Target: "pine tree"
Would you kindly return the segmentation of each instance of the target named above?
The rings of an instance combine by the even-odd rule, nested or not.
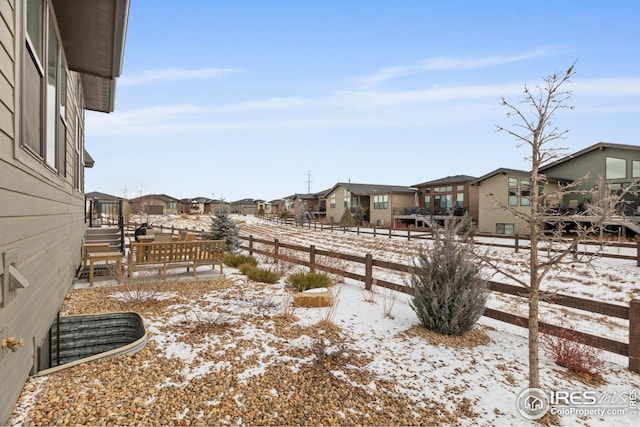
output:
[[[239,246],[239,238],[238,240],[239,228],[230,217],[228,211],[223,208],[218,208],[213,219],[212,217],[212,224],[211,231],[208,237],[213,240],[225,240],[226,243],[225,248],[227,252],[233,252],[237,250]]]
[[[343,225],[347,226],[351,226],[355,225],[355,223],[354,218],[349,209],[345,209],[343,214],[340,220],[340,224]]]

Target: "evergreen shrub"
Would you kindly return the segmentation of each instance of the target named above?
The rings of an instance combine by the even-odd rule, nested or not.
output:
[[[231,219],[227,210],[223,208],[219,208],[216,212],[212,222],[211,230],[207,237],[213,240],[225,240],[225,250],[228,252],[235,252],[239,246],[239,238],[238,240],[239,229],[235,222]]]
[[[434,233],[435,239],[431,248],[421,250],[411,269],[410,285],[415,292],[410,304],[425,328],[447,335],[461,335],[469,331],[484,312],[487,295],[488,280],[482,272],[480,265],[474,260],[471,248],[466,244],[455,240],[456,230],[448,230],[442,235]]]

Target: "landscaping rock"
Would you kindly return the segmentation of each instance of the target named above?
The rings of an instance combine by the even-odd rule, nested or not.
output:
[[[327,307],[332,305],[334,300],[332,291],[326,288],[319,288],[315,289],[312,289],[299,293],[293,295],[294,301],[297,306],[306,307]]]

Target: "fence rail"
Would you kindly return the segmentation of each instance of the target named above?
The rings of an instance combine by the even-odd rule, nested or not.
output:
[[[241,234],[239,238],[249,244],[240,246],[251,254],[255,253],[279,259],[279,248],[287,249],[304,254],[308,254],[306,259],[295,257],[287,257],[287,261],[303,265],[313,270],[320,270],[363,282],[366,289],[371,290],[375,280],[375,285],[411,295],[413,290],[405,285],[395,283],[373,276],[373,266],[401,273],[411,273],[411,266],[375,259],[369,254],[360,256],[319,249],[312,245],[308,247],[281,242],[277,239],[267,240]],[[631,300],[629,307],[554,293],[542,296],[542,300],[553,305],[581,310],[588,313],[599,314],[629,321],[628,343],[571,329],[570,332],[589,345],[609,352],[627,357],[629,369],[635,372],[640,372],[640,299]],[[528,318],[486,307],[483,316],[524,328],[528,328]],[[317,256],[338,259],[364,265],[365,275],[321,264],[315,261]],[[526,298],[528,290],[519,286],[489,281],[489,291]],[[539,327],[541,332],[557,336],[568,329],[541,321]],[[170,230],[174,233],[184,230],[202,233],[206,230],[157,226],[161,230]],[[315,223],[320,228],[352,232],[345,227],[341,228]],[[405,230],[408,238],[430,238],[423,235]],[[356,233],[380,235],[375,228],[373,232],[363,232],[356,228]],[[255,246],[256,243],[274,247],[271,251]],[[517,249],[517,245],[502,245],[502,246]],[[640,267],[640,242],[638,254],[638,264]],[[636,257],[628,257],[627,259],[636,259]],[[128,227],[136,227],[128,223]]]
[[[373,284],[411,295],[413,290],[408,286],[374,278],[373,273],[373,266],[397,272],[407,273],[411,271],[411,266],[373,259],[372,255],[359,256],[317,249],[313,244],[308,247],[280,242],[278,239],[270,240],[257,238],[252,235],[239,235],[240,239],[249,243],[240,246],[251,254],[257,253],[271,257],[276,261],[282,256],[278,253],[281,247],[303,254],[308,254],[306,259],[287,255],[286,261],[306,266],[313,270],[325,271],[355,280],[364,282],[365,289],[370,290]],[[554,293],[541,295],[541,299],[548,304],[576,309],[620,319],[629,320],[629,343],[619,341],[571,329],[570,332],[589,345],[627,357],[629,361],[629,369],[635,372],[640,372],[640,299],[631,300],[629,307]],[[365,275],[338,269],[315,262],[318,255],[364,265]],[[524,328],[528,328],[528,318],[486,307],[484,316]],[[490,291],[526,298],[528,293],[527,288],[491,281],[488,286]],[[545,322],[539,322],[540,332],[558,336],[569,329]],[[266,249],[256,245],[267,245]]]
[[[374,237],[403,238],[410,240],[433,240],[432,231],[427,231],[411,229],[396,229],[375,227],[347,226],[331,223],[327,224],[318,222],[299,222],[292,218],[281,218],[277,216],[261,216],[260,218],[279,224],[299,227],[321,231],[352,233],[359,235],[370,235]],[[588,246],[619,248],[634,251],[635,255],[628,255],[594,251],[579,250],[573,251],[573,256],[596,256],[607,258],[635,261],[636,266],[640,267],[640,241],[633,243],[593,241],[581,241],[579,245]],[[529,250],[530,246],[522,243],[528,241],[527,237],[517,235],[511,236],[480,234],[471,235],[471,240],[474,244],[502,248],[513,249],[515,253],[521,250]],[[482,241],[482,238],[496,240],[501,239],[514,241],[512,243],[499,243],[495,242],[487,243]],[[545,247],[542,242],[539,249],[555,251],[554,249]],[[559,240],[555,243],[570,243],[570,240]]]

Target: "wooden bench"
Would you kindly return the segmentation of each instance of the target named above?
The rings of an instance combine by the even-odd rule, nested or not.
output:
[[[83,266],[87,266],[88,254],[92,252],[109,252],[109,243],[84,243],[83,248]]]
[[[118,283],[122,282],[121,281],[122,267],[122,261],[123,255],[119,252],[89,252],[88,255],[90,267],[89,282],[90,286],[93,286],[94,274],[94,266],[95,262],[103,261],[108,265],[110,260],[116,262],[115,277]]]
[[[166,279],[166,269],[184,267],[193,268],[193,277],[197,277],[196,268],[202,265],[211,265],[213,269],[218,264],[221,273],[223,273],[223,259],[225,251],[225,240],[196,240],[194,241],[152,242],[147,243],[131,242],[127,259],[128,275],[135,271],[144,270],[159,269]]]

